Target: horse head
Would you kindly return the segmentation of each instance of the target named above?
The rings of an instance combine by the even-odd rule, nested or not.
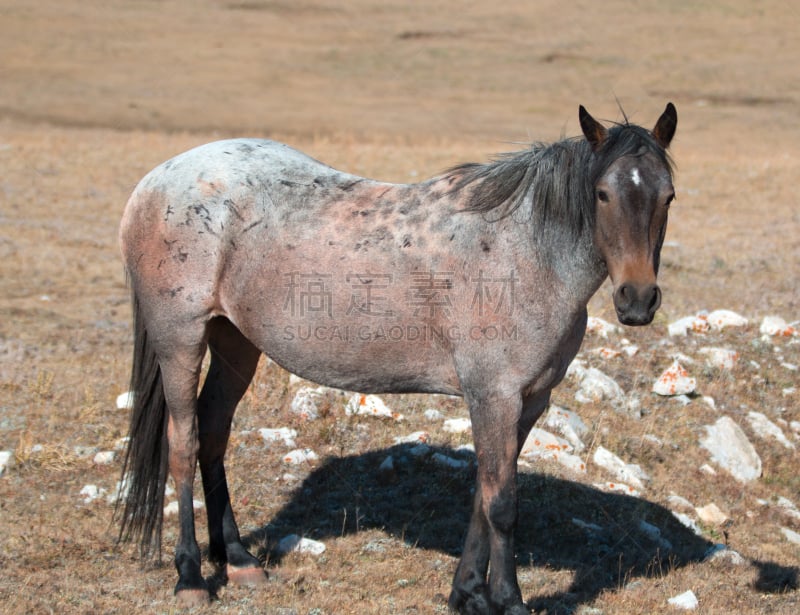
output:
[[[669,206],[674,197],[671,166],[666,152],[677,127],[677,114],[673,103],[669,103],[651,132],[627,123],[607,129],[598,122],[581,106],[578,114],[584,135],[592,148],[595,161],[592,180],[595,211],[594,241],[600,257],[605,263],[614,288],[613,299],[619,321],[626,325],[645,325],[650,323],[661,303],[661,292],[657,284],[661,248],[665,236]]]

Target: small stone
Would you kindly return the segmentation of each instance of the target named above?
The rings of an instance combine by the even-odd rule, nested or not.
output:
[[[267,443],[281,442],[288,447],[295,447],[296,445],[295,439],[297,436],[297,430],[290,428],[282,427],[280,428],[260,428],[258,431],[264,441]]]
[[[13,460],[13,453],[10,451],[0,451],[0,475],[1,477],[7,468],[11,467]]]
[[[709,548],[704,555],[704,561],[709,562],[725,563],[737,566],[745,565],[748,562],[736,551],[727,547],[726,545],[718,543]]]
[[[719,526],[723,524],[729,517],[724,513],[713,502],[703,507],[694,508],[698,518],[704,523],[708,525]]]
[[[787,323],[784,319],[777,316],[766,316],[762,321],[760,328],[760,333],[764,335],[770,336],[789,337],[797,334],[797,329]]]
[[[117,409],[122,410],[129,410],[133,408],[134,402],[134,393],[130,391],[117,395],[116,401],[116,405]]]
[[[607,338],[609,334],[619,333],[620,329],[619,327],[597,317],[588,317],[587,321],[586,330],[586,334],[596,334],[603,338]]]
[[[115,451],[101,451],[96,453],[93,459],[93,463],[96,465],[110,465],[114,460],[116,456]]]
[[[298,465],[311,462],[318,460],[317,454],[312,450],[308,448],[302,449],[295,449],[283,456],[284,463],[295,465]]]
[[[291,552],[305,553],[313,555],[320,555],[326,550],[326,546],[321,542],[306,538],[302,538],[295,534],[290,534],[281,539],[276,548],[277,552],[283,554]]]
[[[685,336],[688,332],[699,333],[705,333],[710,329],[710,325],[706,316],[700,314],[696,316],[690,316],[682,318],[668,325],[668,334],[671,336]]]
[[[430,438],[429,432],[423,431],[417,431],[405,436],[399,436],[394,438],[393,440],[396,445],[403,444],[410,444],[427,443]]]
[[[661,374],[654,384],[652,389],[654,393],[663,396],[670,396],[692,394],[696,388],[696,379],[690,377],[685,368],[684,369],[677,360]]]
[[[324,388],[320,387],[315,388],[306,386],[299,389],[295,395],[290,405],[290,411],[305,420],[312,421],[319,418],[319,406],[324,393]]]
[[[705,426],[707,436],[700,441],[700,445],[711,453],[712,460],[727,471],[741,482],[747,482],[760,478],[762,471],[762,461],[742,430],[729,416],[723,416],[712,425]]]
[[[444,421],[442,429],[446,432],[456,434],[461,433],[465,433],[471,430],[471,420],[468,418],[452,418]]]
[[[780,527],[781,532],[786,539],[788,541],[794,544],[800,545],[800,533],[793,530],[785,527]]]
[[[605,491],[620,493],[637,498],[640,494],[640,492],[634,488],[624,483],[607,481],[603,483],[594,483],[593,486],[598,489]]]
[[[439,421],[443,419],[444,415],[438,410],[433,408],[429,408],[424,411],[424,416],[427,420],[432,421]]]
[[[672,515],[681,523],[686,527],[690,529],[698,536],[704,535],[701,529],[694,520],[686,514],[681,512],[671,511]]]
[[[376,395],[355,394],[350,399],[345,407],[345,411],[348,416],[356,415],[373,416],[371,417],[393,419],[399,421],[405,418],[400,414],[392,412],[382,399]]]
[[[787,439],[780,427],[771,421],[762,413],[752,411],[748,413],[747,417],[751,427],[758,437],[765,439],[775,439],[787,449],[794,450],[795,446],[792,442]]]
[[[106,492],[106,490],[97,486],[93,484],[87,484],[80,490],[80,495],[84,496],[84,503],[89,504],[98,499],[102,497]]]
[[[582,451],[585,447],[582,438],[589,432],[588,428],[578,414],[555,405],[551,405],[546,417],[545,424],[549,427],[555,429],[561,433],[564,437],[573,447],[576,452]]]
[[[682,497],[675,494],[670,494],[666,499],[669,506],[674,509],[678,508],[686,510],[694,510],[694,506],[686,499]]]
[[[635,488],[640,490],[644,488],[644,481],[649,481],[650,477],[641,467],[636,464],[630,464],[625,462],[607,449],[601,446],[598,446],[593,456],[594,463],[602,467],[614,475],[615,477],[624,482],[629,483]]]
[[[712,367],[725,370],[730,370],[734,368],[739,357],[739,353],[734,350],[716,347],[704,347],[699,349],[699,352],[705,356],[707,364]]]
[[[706,319],[711,327],[716,330],[721,330],[727,327],[740,327],[748,325],[748,319],[732,311],[723,309],[719,309],[708,314]]]
[[[693,591],[690,590],[673,597],[668,600],[669,604],[678,608],[689,610],[693,610],[698,607],[699,603]]]

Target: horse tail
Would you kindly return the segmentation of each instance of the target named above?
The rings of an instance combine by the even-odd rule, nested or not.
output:
[[[141,557],[146,558],[154,553],[160,560],[164,496],[168,470],[168,449],[167,430],[168,414],[158,359],[149,339],[138,301],[134,291],[133,300],[134,350],[132,366],[131,387],[133,398],[127,447],[124,459],[115,516],[120,522],[119,541],[139,540]],[[120,517],[120,503],[124,498],[124,503]]]

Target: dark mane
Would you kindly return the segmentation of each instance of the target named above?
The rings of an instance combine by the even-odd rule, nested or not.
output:
[[[470,163],[457,166],[449,170],[447,174],[455,179],[451,194],[465,190],[469,191],[464,211],[487,214],[494,211],[494,219],[500,219],[510,215],[521,208],[527,209],[535,227],[542,232],[552,224],[557,224],[575,238],[581,236],[584,230],[594,226],[594,207],[593,188],[598,179],[614,161],[623,156],[639,156],[649,153],[655,154],[672,175],[673,167],[669,154],[656,141],[650,132],[638,126],[626,123],[614,126],[608,132],[608,137],[598,151],[594,152],[584,137],[566,139],[550,144],[535,143],[527,150],[502,154],[488,164]]]

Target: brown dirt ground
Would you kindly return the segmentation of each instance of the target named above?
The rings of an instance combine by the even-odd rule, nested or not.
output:
[[[15,465],[0,478],[0,595],[5,613],[171,611],[172,565],[142,569],[133,548],[117,546],[108,504],[84,505],[77,493],[87,482],[113,488],[119,466],[101,467],[75,454],[74,446],[109,448],[126,431],[126,416],[113,408],[115,396],[127,389],[131,343],[128,296],[116,245],[116,229],[127,194],[146,171],[177,152],[213,139],[246,134],[281,139],[339,168],[388,181],[410,181],[529,142],[577,134],[577,105],[583,103],[597,117],[620,121],[617,98],[632,121],[649,125],[671,99],[681,115],[673,153],[678,166],[677,189],[663,261],[664,307],[653,328],[624,334],[649,351],[610,372],[628,389],[647,391],[650,376],[668,361],[658,344],[667,322],[702,309],[729,308],[758,321],[766,313],[800,319],[800,120],[800,9],[783,1],[574,2],[437,3],[292,1],[111,1],[5,0],[0,6],[0,450],[15,450]],[[717,414],[694,403],[683,413],[672,404],[647,399],[654,411],[637,423],[593,404],[580,409],[600,443],[649,468],[655,479],[645,501],[610,498],[562,478],[558,468],[546,467],[524,476],[520,543],[532,547],[519,563],[523,593],[537,612],[653,613],[663,611],[668,597],[693,588],[705,613],[794,613],[800,609],[797,591],[800,549],[775,536],[775,515],[756,508],[755,499],[783,496],[800,503],[796,453],[765,455],[765,478],[747,489],[725,478],[710,482],[695,469],[707,460],[695,447],[700,427]],[[390,400],[410,419],[401,428],[326,419],[305,428],[303,443],[330,457],[299,492],[275,479],[286,471],[257,443],[237,435],[228,458],[241,527],[262,555],[284,531],[307,532],[327,540],[323,559],[292,556],[268,564],[274,582],[259,590],[221,587],[209,612],[326,613],[442,613],[463,528],[470,474],[452,476],[425,465],[387,489],[368,470],[397,434],[428,427],[420,413],[432,405],[453,416],[464,410],[451,400],[408,396]],[[676,528],[667,534],[687,561],[657,562],[624,521],[645,517],[666,527],[659,505],[675,486],[697,506],[714,500],[735,520],[727,528],[705,528],[708,541],[728,541],[749,560],[745,567],[696,563],[698,545]],[[783,345],[774,353],[758,345],[756,325],[711,341],[742,346],[743,361],[756,360],[768,370],[757,382],[748,371],[703,374],[703,387],[729,413],[783,409],[786,420],[800,420],[797,394],[781,398],[780,389],[797,384],[797,377],[771,367],[777,359],[799,363],[797,346]],[[239,410],[235,431],[293,423],[284,412],[291,398],[287,373],[265,364]],[[565,526],[589,509],[601,525],[613,518],[612,563]],[[646,432],[669,436],[679,451],[665,456],[643,444]],[[607,287],[590,304],[593,314],[612,319]],[[169,562],[175,529],[167,523],[164,560]],[[555,400],[571,406],[569,383]],[[435,445],[462,443],[437,433]],[[396,503],[397,513],[381,509],[375,501]]]

